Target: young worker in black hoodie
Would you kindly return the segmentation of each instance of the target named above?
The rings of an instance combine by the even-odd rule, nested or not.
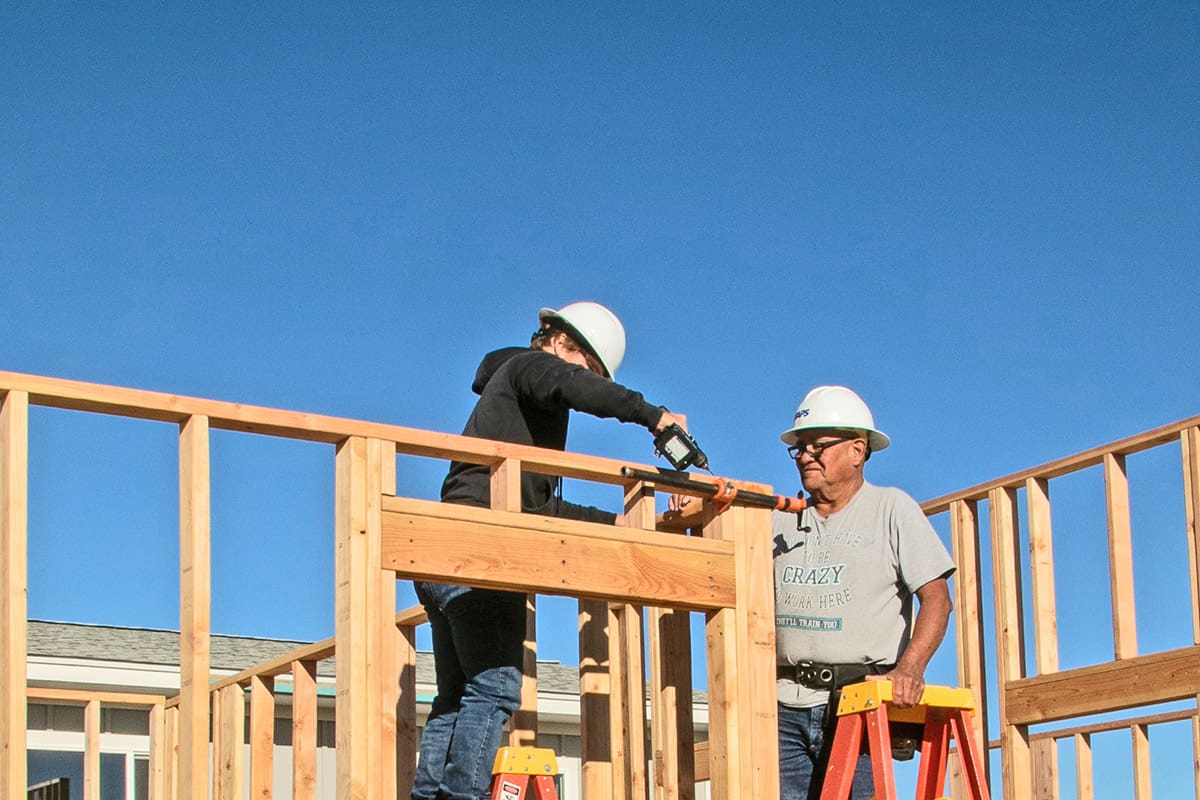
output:
[[[432,629],[437,691],[422,737],[418,767],[412,795],[413,800],[478,800],[490,796],[491,769],[507,720],[519,706],[526,618],[526,596],[522,594],[416,581],[416,594],[427,611]],[[481,396],[463,431],[465,435],[561,450],[565,447],[570,410],[642,425],[655,434],[681,419],[611,380],[624,355],[625,335],[620,321],[608,308],[593,302],[576,302],[557,310],[545,308],[539,312],[540,325],[528,348],[510,347],[487,354],[478,369],[472,389]],[[558,479],[526,472],[522,477],[522,511],[611,524],[617,520],[616,514],[563,501],[556,491]],[[442,488],[442,501],[482,507],[490,507],[490,469],[486,466],[453,461]]]

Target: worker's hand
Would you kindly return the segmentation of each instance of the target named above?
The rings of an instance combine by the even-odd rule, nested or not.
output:
[[[664,410],[663,418],[655,432],[659,432],[672,424],[677,424],[687,432],[687,425],[686,416],[681,414],[672,414]],[[698,498],[689,495],[673,494],[668,497],[668,510],[673,511],[681,511],[688,505]]]
[[[891,680],[893,688],[893,705],[903,708],[917,705],[920,701],[925,687],[925,683],[922,675],[908,670],[902,667],[898,667],[890,672],[881,676],[868,676],[868,680],[873,678]]]
[[[671,494],[668,499],[668,509],[672,511],[680,511],[696,499],[692,496],[679,494]]]
[[[658,423],[654,429],[654,433],[659,433],[673,424],[677,424],[686,431],[687,430],[686,417],[680,414],[674,414],[664,409],[661,417]]]

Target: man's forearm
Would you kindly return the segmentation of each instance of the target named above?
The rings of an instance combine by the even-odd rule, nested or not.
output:
[[[918,703],[924,688],[924,672],[945,635],[952,606],[946,581],[941,579],[923,585],[916,593],[919,605],[917,616],[910,641],[898,660],[896,667],[890,674],[893,684],[893,701],[900,706],[910,706]]]
[[[900,657],[897,666],[922,675],[944,639],[951,610],[951,604],[948,593],[943,593],[925,600],[919,600],[919,607],[910,642]]]

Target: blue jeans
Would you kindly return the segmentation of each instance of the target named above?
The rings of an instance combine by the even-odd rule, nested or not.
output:
[[[504,725],[519,706],[526,625],[526,595],[429,583],[415,582],[417,596],[428,614],[432,631],[437,690],[422,736],[412,795],[413,800],[485,800],[490,796],[493,762],[503,736]]]
[[[833,727],[826,725],[826,705],[809,708],[796,708],[779,704],[778,709],[781,800],[818,800],[821,790],[833,737]],[[868,800],[873,794],[873,777],[869,754],[862,754],[857,761],[850,798],[854,800]]]

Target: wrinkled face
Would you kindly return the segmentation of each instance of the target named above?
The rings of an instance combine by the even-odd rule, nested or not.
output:
[[[867,443],[859,433],[833,429],[815,429],[799,434],[796,445],[788,449],[793,457],[805,490],[813,494],[820,494],[826,489],[850,483],[857,480],[867,453]]]

